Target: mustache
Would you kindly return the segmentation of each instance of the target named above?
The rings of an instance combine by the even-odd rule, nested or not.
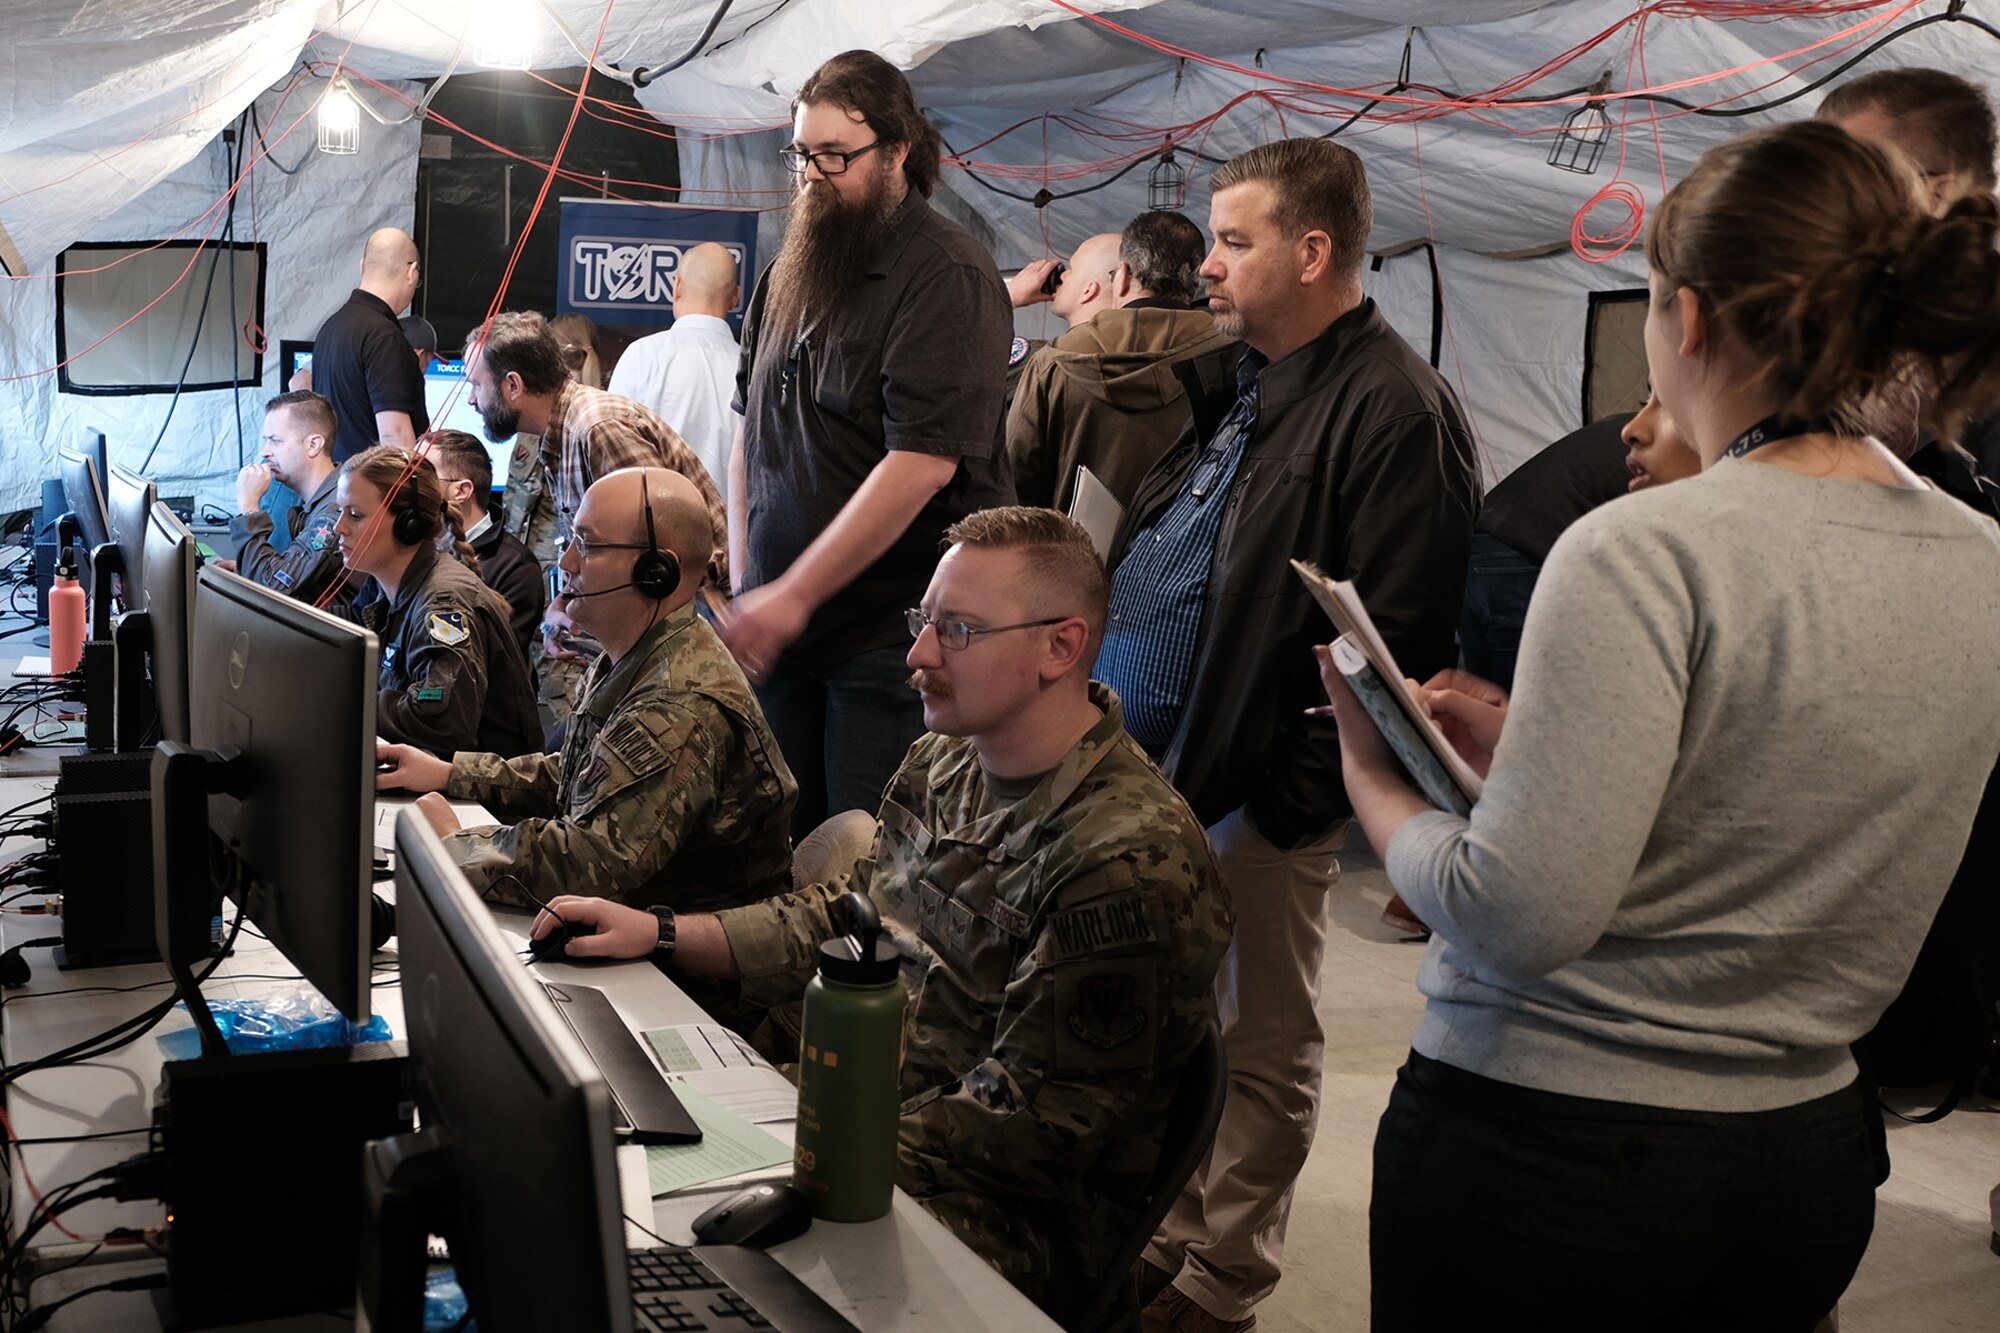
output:
[[[936,673],[919,669],[913,672],[907,683],[914,691],[948,697],[951,692],[948,686]]]

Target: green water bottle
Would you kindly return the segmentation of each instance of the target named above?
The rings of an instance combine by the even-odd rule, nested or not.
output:
[[[807,1195],[815,1218],[845,1222],[867,1221],[884,1215],[890,1207],[896,1171],[905,993],[899,978],[899,953],[883,935],[876,906],[861,893],[842,896],[849,932],[820,946],[817,976],[808,984],[803,1005],[793,1181]]]

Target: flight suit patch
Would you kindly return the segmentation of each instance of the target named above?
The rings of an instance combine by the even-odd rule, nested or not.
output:
[[[294,586],[294,580],[288,571],[280,569],[273,572],[274,581],[285,590],[291,590]]]
[[[1160,1021],[1157,1006],[1156,965],[1150,960],[1128,960],[1091,966],[1072,966],[1058,969],[1056,981],[1056,1066],[1065,1070],[1149,1068],[1155,1060]]]
[[[429,634],[433,641],[447,647],[457,646],[471,636],[462,612],[432,612],[428,624]]]
[[[324,551],[328,546],[332,528],[331,524],[323,520],[320,524],[315,525],[306,538],[306,544],[313,551]]]
[[[1029,355],[1030,345],[1026,337],[1016,336],[1011,340],[1008,364],[1011,367],[1019,364]]]
[[[433,686],[419,688],[413,691],[411,697],[415,702],[442,702],[446,696],[443,688]]]

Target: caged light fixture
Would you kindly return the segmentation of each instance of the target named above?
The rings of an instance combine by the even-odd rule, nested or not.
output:
[[[1174,146],[1169,142],[1160,155],[1159,160],[1149,174],[1148,181],[1149,210],[1157,211],[1173,210],[1180,207],[1185,193],[1186,171],[1178,162]]]
[[[352,155],[358,153],[359,137],[360,106],[344,75],[336,74],[328,90],[321,100],[317,112],[317,147],[320,152],[335,155]]]
[[[1609,90],[1611,74],[1607,69],[1588,90],[1593,96],[1568,116],[1553,143],[1547,158],[1548,165],[1579,174],[1593,174],[1611,134],[1612,125],[1602,97]]]
[[[492,68],[527,70],[531,67],[532,40],[537,29],[536,18],[538,7],[533,0],[498,0],[489,6],[474,57],[477,64]]]

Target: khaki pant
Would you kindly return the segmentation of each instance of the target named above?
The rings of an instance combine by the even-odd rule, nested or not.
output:
[[[1339,873],[1334,853],[1345,837],[1345,819],[1326,836],[1294,851],[1281,851],[1265,839],[1241,808],[1207,830],[1235,910],[1235,931],[1216,978],[1217,1017],[1228,1055],[1229,1087],[1223,1115],[1208,1157],[1177,1200],[1145,1254],[1145,1261],[1176,1276],[1173,1284],[1218,1320],[1242,1320],[1277,1284],[1293,1187],[1311,1146],[1319,1102],[1324,1038],[1316,1013],[1326,933],[1328,894]]]

